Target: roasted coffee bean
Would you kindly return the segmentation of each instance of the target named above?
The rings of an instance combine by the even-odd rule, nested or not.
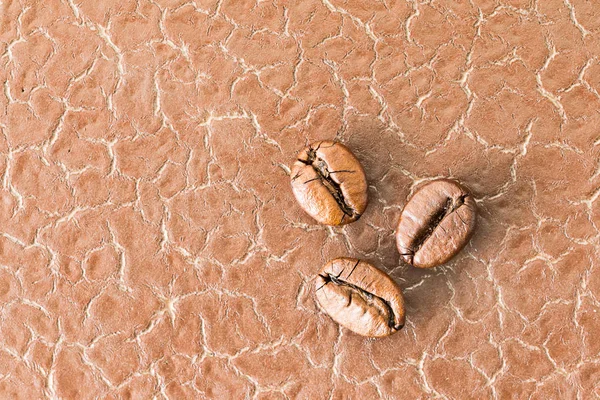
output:
[[[317,221],[327,225],[343,225],[357,220],[365,210],[367,205],[367,181],[360,162],[347,147],[340,143],[331,141],[321,141],[312,144],[299,153],[291,171],[291,181],[293,193],[303,209]]]
[[[449,260],[461,250],[468,242],[474,231],[477,211],[475,201],[468,191],[457,183],[446,179],[440,179],[429,183],[418,190],[408,202],[402,211],[396,233],[397,247],[404,261],[417,267],[426,268],[437,266]]]
[[[401,290],[387,274],[366,262],[351,258],[337,258],[327,263],[316,277],[316,294],[318,302],[323,310],[337,323],[358,334],[370,337],[379,337],[391,335],[403,327],[405,320],[404,302]]]

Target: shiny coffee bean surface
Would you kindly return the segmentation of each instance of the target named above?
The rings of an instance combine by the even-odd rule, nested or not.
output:
[[[321,308],[335,321],[346,328],[360,335],[370,337],[381,337],[391,335],[404,327],[405,317],[404,299],[400,289],[389,275],[365,261],[351,258],[336,258],[325,265],[316,277],[316,297]]]
[[[348,148],[339,142],[327,141],[320,141],[312,144],[299,153],[291,171],[291,184],[294,195],[302,208],[311,216],[320,223],[328,225],[343,225],[355,221],[360,218],[367,206],[367,181],[361,163]]]
[[[440,179],[428,183],[417,190],[407,203],[402,211],[396,231],[396,243],[402,259],[406,262],[416,267],[429,268],[445,263],[458,253],[468,243],[475,229],[477,210],[474,198],[464,187],[454,181],[446,179]]]

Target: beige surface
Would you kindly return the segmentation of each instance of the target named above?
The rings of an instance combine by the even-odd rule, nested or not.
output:
[[[260,398],[512,398],[591,398],[600,396],[600,198],[600,15],[596,1],[389,1],[182,1],[4,1],[0,2],[0,168],[2,172],[0,258],[0,390],[3,398]],[[420,182],[440,175],[459,179],[475,193],[481,214],[473,241],[453,262],[432,270],[419,270],[399,263],[393,231],[405,199]],[[327,260],[339,256],[362,257],[390,273],[406,293],[407,327],[387,339],[367,340],[340,328],[316,309],[311,278]],[[342,228],[320,227],[295,204],[287,173],[296,153],[311,140],[334,138],[346,143],[363,163],[370,184],[368,209],[358,222]]]

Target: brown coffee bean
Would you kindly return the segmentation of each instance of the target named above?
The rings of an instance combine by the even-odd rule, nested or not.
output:
[[[384,272],[364,261],[351,258],[337,258],[326,264],[316,278],[316,294],[318,302],[324,311],[337,323],[358,334],[370,337],[379,337],[391,335],[403,327],[405,320],[404,302],[401,290],[392,279]]]
[[[433,267],[446,262],[459,252],[468,242],[474,231],[477,211],[475,201],[468,191],[457,183],[446,179],[440,179],[429,183],[418,190],[408,202],[402,211],[396,233],[397,247],[404,261],[417,267],[426,268]]]
[[[343,225],[357,220],[365,210],[367,205],[367,181],[360,162],[347,147],[340,143],[331,141],[321,141],[312,144],[299,153],[291,171],[291,181],[293,193],[303,209],[317,221],[327,225]]]

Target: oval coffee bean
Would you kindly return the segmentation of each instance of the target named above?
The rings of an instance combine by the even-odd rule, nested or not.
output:
[[[416,192],[408,202],[402,211],[396,233],[397,247],[404,261],[417,267],[425,268],[434,267],[447,261],[459,252],[468,242],[474,231],[477,211],[475,201],[468,191],[457,183],[446,179],[440,179],[426,184]]]
[[[404,302],[401,290],[387,274],[366,262],[351,258],[337,258],[327,263],[316,277],[316,294],[318,302],[324,311],[337,323],[358,334],[370,337],[379,337],[391,335],[401,329],[404,325],[405,319]]]
[[[291,171],[291,181],[293,193],[303,209],[317,221],[327,225],[343,225],[357,220],[365,210],[367,205],[367,181],[362,167],[359,161],[348,148],[339,142],[327,141],[321,141],[312,144],[299,153]]]

